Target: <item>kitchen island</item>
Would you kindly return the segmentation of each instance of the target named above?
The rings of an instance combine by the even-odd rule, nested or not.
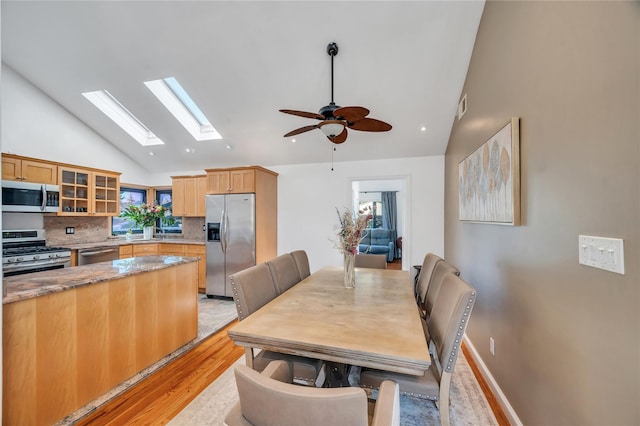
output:
[[[177,256],[145,256],[4,278],[8,294],[3,299],[3,424],[52,424],[197,337],[197,258]]]

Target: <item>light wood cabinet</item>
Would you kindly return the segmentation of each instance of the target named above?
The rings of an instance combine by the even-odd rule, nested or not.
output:
[[[58,215],[69,216],[119,216],[119,194],[120,190],[119,179],[119,174],[115,173],[94,171],[88,169],[64,167],[59,167],[60,207]]]
[[[207,175],[200,176],[176,176],[172,177],[172,216],[201,217],[205,217],[205,198],[207,191]]]
[[[200,260],[198,262],[198,289],[200,293],[205,293],[206,289],[206,246],[202,245],[184,245],[185,250],[184,255],[190,257],[200,257]]]
[[[258,177],[256,171],[259,170],[267,170],[256,166],[244,167],[229,169],[207,169],[207,175],[208,185],[207,194],[252,193],[256,192],[256,181]]]
[[[4,304],[2,343],[4,348],[2,361],[4,386],[2,423],[8,425],[49,425],[57,422],[194,339],[197,335],[198,327],[197,289],[195,285],[197,269],[193,262],[127,275],[114,276],[103,281],[45,295]],[[79,278],[70,274],[70,281]]]
[[[132,244],[133,250],[133,257],[144,256],[155,255],[159,255],[159,249],[158,244],[150,243],[146,244]]]
[[[9,180],[29,182],[57,185],[58,181],[58,168],[56,164],[13,156],[2,153],[2,180]]]
[[[121,259],[125,258],[129,258],[133,256],[133,250],[132,245],[122,245],[120,246],[119,247],[119,258]]]
[[[93,211],[94,215],[107,216],[117,216],[120,214],[119,207],[120,191],[119,178],[119,174],[98,173],[94,171],[92,180],[93,184]]]
[[[59,215],[89,215],[91,206],[90,199],[90,172],[84,169],[60,168],[59,172],[60,192],[60,208]]]
[[[198,288],[200,293],[204,293],[206,288],[206,245],[188,244],[166,243],[160,243],[159,255],[169,255],[193,257],[199,257],[198,266]]]

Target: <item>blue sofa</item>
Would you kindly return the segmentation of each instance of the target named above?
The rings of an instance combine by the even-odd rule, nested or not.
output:
[[[359,243],[359,253],[380,254],[386,254],[387,258],[387,262],[391,262],[394,260],[395,238],[395,231],[388,229],[377,228],[371,229],[369,228],[364,230],[365,237]]]

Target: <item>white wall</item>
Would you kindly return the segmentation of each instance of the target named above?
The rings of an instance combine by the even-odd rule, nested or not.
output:
[[[403,239],[403,254],[405,268],[421,263],[427,251],[444,256],[444,156],[336,163],[332,172],[330,163],[269,167],[279,173],[278,183],[278,252],[282,253],[298,249],[306,250],[310,258],[311,269],[316,270],[325,265],[341,265],[341,254],[333,246],[338,220],[335,208],[351,207],[351,181],[356,180],[381,179],[406,179],[407,187],[404,193],[408,210],[405,215]],[[150,174],[107,142],[41,91],[3,64],[2,69],[1,130],[2,152],[122,172],[121,182],[145,185],[171,185],[170,173]],[[195,174],[191,171],[178,174]]]
[[[407,198],[408,211],[403,242],[403,256],[408,256],[409,265],[421,264],[425,254],[430,251],[442,256],[444,251],[444,156],[336,163],[333,172],[329,163],[269,167],[278,173],[278,252],[283,253],[299,249],[307,250],[312,272],[326,265],[341,265],[342,258],[332,242],[335,238],[338,222],[336,207],[341,209],[351,206],[351,181],[375,178],[397,179],[406,177],[408,181]],[[376,171],[375,175],[370,174],[372,170]]]
[[[2,77],[1,84],[2,96],[0,101],[2,126],[0,136],[2,140],[2,152],[78,165],[122,172],[121,181],[149,185],[149,173],[114,147],[45,94],[6,65],[2,63]]]

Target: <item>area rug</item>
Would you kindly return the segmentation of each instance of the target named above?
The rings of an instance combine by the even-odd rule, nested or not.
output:
[[[205,295],[198,295],[198,334],[195,339],[166,356],[109,391],[58,422],[55,426],[71,425],[92,412],[115,397],[121,394],[131,387],[152,374],[165,365],[191,349],[202,341],[227,325],[237,318],[237,312],[233,300],[226,298],[209,298]]]
[[[242,356],[235,364],[228,369],[210,385],[175,417],[167,425],[172,426],[187,426],[224,425],[224,419],[227,413],[238,400],[238,396],[233,371],[234,366],[245,362]],[[498,425],[496,419],[465,358],[462,354],[458,359],[453,376],[450,396],[451,400],[450,416],[452,425],[459,426]],[[438,411],[433,402],[401,395],[400,401],[401,411],[401,426],[416,426],[439,425],[440,421]]]

